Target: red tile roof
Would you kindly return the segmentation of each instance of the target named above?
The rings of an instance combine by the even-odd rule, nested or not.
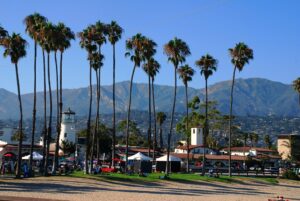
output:
[[[229,155],[215,155],[207,154],[206,157],[209,160],[229,160]],[[240,156],[232,155],[231,158],[233,161],[242,161],[246,159],[248,157]],[[176,153],[172,153],[170,154],[174,156],[182,159],[186,159],[187,158],[187,154],[180,154]],[[201,154],[190,154],[190,158],[197,159],[204,156]]]
[[[189,150],[192,150],[196,148],[200,148],[204,146],[202,145],[190,145],[189,148]],[[188,150],[187,149],[187,145],[184,145],[176,147],[176,149]]]
[[[256,147],[252,147],[246,146],[248,147],[233,147],[232,146],[231,151],[238,151],[242,152],[244,151],[249,152],[251,150],[256,150],[258,152],[270,152],[274,153],[277,151],[273,150],[264,148]],[[228,148],[223,148],[223,150],[227,151],[230,149]]]

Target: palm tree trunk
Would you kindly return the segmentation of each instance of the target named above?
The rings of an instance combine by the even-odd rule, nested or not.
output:
[[[116,140],[116,124],[115,111],[116,113],[115,108],[115,44],[113,44],[113,131],[112,142],[113,146],[112,153],[112,166],[114,167],[115,150]]]
[[[56,127],[57,131],[55,147],[55,151],[53,163],[52,170],[52,174],[56,175],[56,171],[58,166],[58,158],[59,140],[59,131],[60,133],[59,125],[60,121],[59,120],[59,113],[60,115],[59,108],[59,89],[58,72],[57,55],[57,51],[55,51],[54,56],[55,60],[56,74]]]
[[[59,106],[59,123],[57,140],[58,142],[57,152],[59,152],[59,143],[61,128],[63,107],[62,94],[62,80],[63,80],[62,76],[63,72],[62,73],[63,63],[62,65],[63,61],[63,51],[61,51],[60,54],[60,85],[59,83],[60,88],[60,92],[59,99],[60,97]]]
[[[90,145],[91,127],[91,122],[92,104],[93,93],[92,84],[92,66],[90,61],[90,87],[89,85],[90,90],[90,94],[89,111],[87,125],[86,147],[85,162],[85,173],[88,174],[90,173],[89,164],[89,159]]]
[[[159,124],[159,131],[160,145],[160,149],[163,149],[163,142],[162,129],[162,124]]]
[[[157,137],[156,133],[157,135],[156,129],[157,131],[156,126],[156,116],[155,101],[154,85],[154,79],[152,79],[152,84],[151,82],[152,88],[152,92],[153,108],[153,113],[154,117],[153,115],[154,123],[154,129],[153,144],[153,166],[155,163],[155,155],[157,144]]]
[[[29,167],[29,173],[31,177],[33,172],[33,170],[32,172],[33,156],[34,140],[35,134],[36,116],[36,69],[37,51],[37,43],[35,40],[34,45],[34,89],[33,111],[32,129],[31,138],[30,156]]]
[[[41,172],[43,173],[47,170],[43,169],[45,165],[46,158],[47,140],[47,103],[46,105],[47,100],[46,89],[47,91],[46,82],[46,70],[45,55],[45,51],[43,48],[42,52],[43,58],[43,70],[44,88],[43,94],[44,100],[44,117],[43,134],[43,158],[41,166]]]
[[[230,108],[229,125],[229,147],[228,145],[229,149],[229,168],[228,173],[229,171],[229,176],[230,178],[232,174],[231,171],[231,143],[232,127],[232,113],[233,97],[233,92],[235,79],[236,65],[234,68],[232,82],[231,90],[230,103]]]
[[[148,104],[149,102],[148,109],[148,156],[150,157],[151,141],[151,128],[152,130],[151,125],[151,94],[150,79],[150,74],[148,71]]]
[[[208,125],[208,98],[207,83],[207,79],[205,79],[205,87],[206,93],[205,100],[206,98],[205,103],[205,123],[203,135],[203,159],[202,170],[202,174],[204,177],[206,170],[206,138],[208,135],[209,130]]]
[[[91,157],[90,155],[91,159],[91,162],[93,162],[94,151],[95,143],[95,138],[97,134],[98,130],[99,111],[99,102],[100,98],[99,89],[99,78],[98,71],[100,71],[100,67],[99,69],[95,71],[96,75],[96,84],[97,82],[96,87],[97,101],[96,108],[97,106],[96,118],[95,123],[94,130],[92,138],[92,144]],[[92,168],[92,165],[91,166]]]
[[[17,167],[16,178],[20,178],[21,176],[21,169],[22,153],[22,149],[23,131],[23,118],[22,103],[20,90],[20,86],[18,70],[18,65],[19,64],[15,63],[15,67],[16,77],[18,92],[19,107],[20,113],[19,130],[19,135],[18,152],[18,160]]]
[[[97,102],[97,108],[98,106],[97,113],[98,117],[97,124],[97,135],[98,137],[97,136],[98,141],[101,134],[100,132],[101,132],[99,128],[100,126],[100,109],[101,93],[101,68],[99,68],[98,75],[98,94],[99,94]],[[97,152],[98,156],[97,158],[98,158],[99,161],[99,154],[101,154]],[[99,144],[98,142],[98,146],[100,146]]]
[[[48,162],[49,158],[50,144],[51,140],[52,124],[52,96],[51,83],[50,66],[50,53],[48,52],[47,56],[48,74],[48,79],[49,97],[50,108],[49,113],[49,119],[47,133],[47,148],[46,155],[45,170],[44,175],[47,176],[48,174]]]
[[[173,123],[175,108],[176,101],[177,89],[177,66],[175,66],[174,77],[174,96],[172,110],[171,117],[170,128],[168,137],[167,148],[167,158],[166,169],[165,173],[166,171],[166,176],[170,175],[169,174],[170,168],[169,170],[170,163],[169,165],[170,161],[169,163],[170,147],[171,139],[173,128]]]
[[[128,151],[129,135],[129,128],[130,118],[131,106],[131,102],[132,88],[132,84],[133,80],[136,67],[136,65],[134,65],[132,72],[130,83],[130,90],[128,106],[127,120],[126,129],[126,155],[125,168],[125,172],[127,172],[128,160]]]
[[[189,134],[188,115],[189,115],[188,110],[188,86],[189,85],[185,84],[185,90],[186,106],[186,126],[187,142],[187,167],[186,172],[189,173],[189,161],[190,145],[189,147],[190,143]]]
[[[85,169],[85,173],[88,174],[89,174],[89,168],[88,161],[89,163],[88,157],[89,159],[90,143],[90,125],[91,117],[92,101],[92,68],[91,63],[90,61],[90,65],[89,80],[89,90],[90,96],[89,105],[89,109],[87,125],[87,129],[86,144],[86,148]]]

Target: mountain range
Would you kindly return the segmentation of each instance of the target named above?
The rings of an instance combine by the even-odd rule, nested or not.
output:
[[[234,101],[233,114],[241,116],[255,115],[262,116],[270,115],[283,116],[300,116],[300,108],[298,104],[298,95],[293,89],[291,85],[289,85],[260,78],[250,78],[248,79],[237,79],[234,90]],[[89,87],[74,89],[63,89],[63,101],[65,109],[69,107],[73,110],[80,116],[86,116],[88,112],[89,94]],[[229,108],[231,81],[222,81],[209,86],[208,91],[209,99],[218,101],[218,109],[225,114],[229,114]],[[0,119],[17,119],[19,112],[17,95],[4,89],[0,89]],[[174,88],[171,86],[155,85],[155,91],[156,111],[170,112]],[[144,84],[134,83],[132,97],[132,110],[148,111],[148,84]],[[129,93],[129,81],[116,83],[116,108],[117,112],[126,112],[127,108]],[[101,113],[112,114],[112,85],[101,86],[101,102],[100,107]],[[31,118],[32,114],[33,93],[22,95],[24,118]],[[180,86],[177,92],[176,112],[183,113],[185,110],[185,98],[184,87]],[[204,100],[205,94],[205,89],[188,88],[189,100],[196,96],[200,96],[200,100]],[[37,116],[43,117],[43,92],[37,92]],[[53,91],[53,114],[56,115],[56,91]],[[93,90],[93,106],[95,109],[96,97],[95,90]]]

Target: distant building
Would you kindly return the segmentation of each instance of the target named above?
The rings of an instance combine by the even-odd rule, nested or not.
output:
[[[203,128],[199,127],[195,128],[191,128],[191,142],[189,148],[190,154],[204,154],[203,137]],[[187,146],[186,142],[181,145],[175,148],[174,153],[179,154],[187,154],[188,147]],[[207,154],[215,154],[215,151],[211,149],[206,147],[205,152]]]
[[[283,161],[284,160],[292,159],[295,160],[300,161],[300,148],[299,150],[300,144],[300,135],[296,134],[287,134],[285,135],[280,135],[278,136],[277,145],[277,149],[279,154],[281,155]]]

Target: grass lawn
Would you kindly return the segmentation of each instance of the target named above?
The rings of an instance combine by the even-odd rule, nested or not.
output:
[[[172,173],[167,180],[169,181],[186,183],[190,183],[199,181],[210,182],[236,183],[241,183],[249,181],[256,182],[260,182],[272,184],[277,184],[278,182],[279,181],[275,178],[271,178],[263,177],[258,178],[248,177],[234,176],[230,178],[227,176],[221,176],[218,178],[211,177],[205,176],[201,176],[198,174],[173,173]],[[152,173],[147,175],[146,177],[142,177],[136,174],[130,175],[118,173],[107,173],[96,175],[87,175],[82,172],[84,171],[77,171],[68,176],[75,177],[86,178],[100,180],[111,180],[127,182],[159,182],[164,180],[159,178],[161,177],[159,176],[164,176],[164,174],[162,173]]]

